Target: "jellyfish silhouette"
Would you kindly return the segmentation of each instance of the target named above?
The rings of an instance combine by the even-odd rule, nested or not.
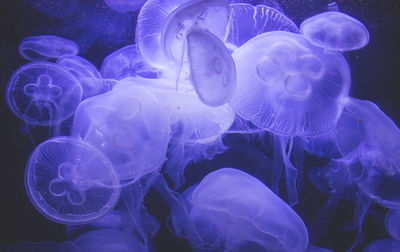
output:
[[[78,81],[68,72],[55,63],[38,61],[24,65],[15,71],[8,82],[6,93],[6,100],[12,112],[26,123],[41,126],[48,126],[57,124],[72,116],[77,108],[82,98],[82,89]]]
[[[395,209],[390,209],[387,213],[385,217],[385,226],[387,231],[393,239],[398,240],[400,240],[400,225],[399,227],[400,219],[400,214],[399,210]]]
[[[144,0],[105,0],[105,3],[112,9],[119,12],[127,12],[132,11],[139,10],[144,3],[146,1]]]
[[[77,44],[73,41],[58,36],[52,35],[41,35],[37,36],[32,36],[22,39],[18,46],[19,51],[20,55],[26,59],[33,61],[42,60],[47,60],[51,59],[58,58],[64,55],[77,55],[79,52],[79,48]]]
[[[34,206],[47,218],[53,221],[66,224],[79,224],[92,222],[110,212],[118,201],[120,192],[119,183],[119,178],[110,161],[98,150],[86,142],[72,137],[54,137],[38,145],[32,153],[27,163],[25,177],[26,191]]]
[[[365,26],[358,20],[344,13],[337,11],[327,11],[308,18],[301,23],[300,28],[300,32],[314,45],[331,50],[344,51],[348,51],[360,49],[367,45],[369,41],[369,33]]]
[[[162,106],[154,96],[143,88],[132,85],[116,88],[106,93],[89,98],[83,101],[78,108],[74,118],[72,129],[72,135],[81,137],[96,146],[108,156],[115,167],[121,179],[127,179],[136,180],[146,174],[159,169],[164,162],[169,138],[169,122]]]

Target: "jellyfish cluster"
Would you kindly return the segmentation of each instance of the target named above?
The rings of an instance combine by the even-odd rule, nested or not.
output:
[[[137,20],[130,24],[135,31],[135,43],[127,44],[105,57],[100,67],[81,55],[82,45],[75,41],[55,35],[41,34],[23,38],[18,46],[20,56],[30,62],[19,67],[8,80],[5,99],[10,109],[23,123],[34,146],[25,168],[25,186],[27,195],[34,206],[44,217],[54,222],[66,225],[67,240],[63,242],[22,242],[8,246],[14,251],[127,251],[144,252],[157,251],[152,241],[162,227],[167,227],[171,234],[186,241],[192,251],[251,252],[272,251],[277,252],[332,251],[329,247],[321,248],[318,243],[341,200],[354,202],[353,224],[347,228],[358,230],[349,251],[363,241],[363,221],[371,205],[376,203],[389,210],[384,221],[390,238],[371,242],[364,251],[400,251],[400,128],[373,102],[350,97],[351,73],[347,57],[349,51],[360,50],[369,43],[369,32],[361,22],[329,4],[326,11],[307,18],[298,27],[276,4],[253,4],[220,0],[105,0],[105,7],[118,14],[135,13]],[[209,169],[199,180],[191,180],[189,166],[197,164],[197,169],[234,149],[235,142],[245,142],[247,152],[235,150],[236,159],[262,152],[265,159],[258,163],[257,171],[248,171],[245,163],[230,163]],[[329,198],[313,217],[311,223],[306,225],[296,207],[307,195],[301,194],[304,177]],[[88,11],[77,1],[26,1],[37,11],[52,18],[64,19],[78,11]],[[151,206],[145,205],[145,197],[153,192],[168,209],[165,223],[151,215]],[[326,164],[303,171],[307,156],[318,156],[327,160]],[[48,134],[47,140],[39,142],[30,131],[42,127]]]

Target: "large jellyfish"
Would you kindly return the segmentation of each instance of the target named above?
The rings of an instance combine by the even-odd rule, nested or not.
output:
[[[116,88],[103,94],[92,97],[87,99],[80,104],[75,115],[72,130],[72,135],[81,137],[96,146],[108,156],[118,172],[121,179],[130,179],[135,180],[146,174],[154,171],[160,169],[166,158],[166,151],[169,139],[169,120],[157,98],[141,87],[132,85]]]
[[[110,212],[118,201],[120,193],[119,182],[119,178],[110,161],[98,150],[86,142],[72,137],[54,137],[38,145],[32,153],[27,163],[25,177],[25,182],[27,193],[33,204],[45,217],[53,221],[66,224],[79,224],[92,222]]]
[[[348,51],[360,49],[367,45],[369,41],[369,33],[365,26],[358,20],[344,13],[336,11],[327,11],[308,18],[301,23],[300,32],[314,45],[331,50],[344,51]]]
[[[193,28],[207,29],[221,39],[224,37],[229,14],[229,6],[227,0],[185,0],[181,1],[173,0],[164,1],[156,0],[151,0],[146,2],[140,11],[136,29],[136,42],[140,52],[146,62],[153,67],[161,69],[171,68],[174,64],[181,63],[185,48],[184,44],[187,30]]]
[[[387,231],[393,239],[400,240],[400,211],[391,209],[391,210],[388,211],[385,218],[385,226]]]
[[[73,41],[58,36],[50,35],[41,35],[37,36],[32,36],[22,39],[18,47],[20,55],[26,59],[34,61],[41,60],[46,60],[51,59],[58,58],[64,55],[77,55],[79,52],[79,48],[77,44]]]
[[[6,100],[12,112],[28,124],[47,126],[59,123],[73,115],[82,99],[82,89],[77,79],[61,67],[55,63],[38,61],[24,65],[15,71],[9,80],[6,92]]]

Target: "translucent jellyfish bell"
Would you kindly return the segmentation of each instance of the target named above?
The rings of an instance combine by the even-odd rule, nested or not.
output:
[[[273,31],[256,36],[247,42],[237,50],[233,54],[237,72],[237,89],[232,99],[229,103],[236,112],[245,119],[249,120],[259,127],[273,132],[279,135],[294,136],[311,136],[321,134],[334,128],[343,108],[344,99],[348,93],[350,85],[350,71],[347,63],[340,53],[331,51],[325,52],[322,48],[313,46],[299,34],[282,31]]]
[[[308,232],[301,218],[283,201],[258,179],[242,171],[231,168],[222,168],[207,175],[194,190],[189,199],[192,205],[189,215],[203,240],[203,247],[219,248],[224,247],[224,251],[252,251],[244,248],[251,248],[253,243],[262,251],[266,250],[271,251],[304,251],[308,244]]]
[[[64,55],[77,55],[79,52],[79,48],[77,44],[73,41],[58,36],[52,35],[41,35],[37,36],[32,36],[25,38],[19,43],[18,47],[20,55],[26,59],[33,61],[42,60],[47,60],[51,59],[58,58]]]
[[[229,48],[237,49],[246,42],[257,35],[266,32],[279,30],[297,33],[299,32],[299,30],[295,23],[282,13],[275,9],[265,5],[259,5],[255,6],[245,3],[236,3],[234,4],[230,4],[230,16],[228,26],[228,31],[225,38],[225,42]]]
[[[169,136],[169,120],[157,98],[143,88],[131,85],[127,86],[116,88],[108,92],[87,99],[81,103],[75,115],[72,130],[72,135],[78,136],[86,140],[96,146],[108,156],[115,167],[121,179],[138,179],[144,175],[159,169],[165,160]]]
[[[190,74],[193,85],[201,101],[205,104],[211,106],[221,106],[230,100],[236,88],[236,73],[235,64],[230,53],[221,40],[210,32],[206,30],[193,29],[187,33],[188,62],[190,69]]]
[[[80,224],[92,222],[110,212],[118,201],[120,192],[119,185],[119,178],[109,160],[99,151],[86,142],[73,137],[54,137],[44,142],[37,146],[30,156],[26,168],[25,179],[26,191],[34,206],[47,218],[53,221],[66,224]]]
[[[125,12],[137,10],[142,6],[145,1],[146,0],[105,0],[105,3],[112,9],[119,12]]]
[[[390,209],[387,213],[385,217],[385,226],[387,231],[390,235],[393,238],[399,241],[400,241],[400,212],[397,208],[397,210]]]
[[[73,115],[82,99],[82,89],[78,81],[68,72],[55,63],[45,62],[34,62],[22,66],[13,73],[8,83],[6,93],[6,100],[12,112],[27,123],[35,125],[47,126],[59,123]]]
[[[185,48],[184,43],[187,30],[193,27],[207,29],[218,37],[222,39],[224,36],[229,14],[229,6],[227,0],[169,0],[165,1],[157,0],[151,0],[146,2],[140,11],[136,29],[136,42],[143,58],[150,66],[161,69],[166,69],[173,63],[180,62]]]
[[[358,20],[344,13],[336,11],[327,11],[311,17],[303,21],[300,26],[300,32],[313,44],[330,50],[343,51],[348,51],[360,49],[367,45],[369,41],[369,33],[365,26]]]

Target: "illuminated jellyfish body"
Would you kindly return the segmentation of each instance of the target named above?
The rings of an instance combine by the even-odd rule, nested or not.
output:
[[[22,66],[14,72],[9,81],[6,92],[6,100],[12,112],[28,124],[43,126],[47,126],[59,123],[73,115],[79,104],[82,98],[82,89],[78,81],[68,72],[55,63],[45,62],[34,62]]]
[[[79,0],[27,0],[26,2],[33,8],[43,14],[50,17],[57,18],[64,18],[71,15],[76,11],[79,4]]]
[[[25,179],[26,191],[34,206],[47,218],[53,221],[66,224],[80,224],[92,222],[110,212],[118,201],[120,192],[119,183],[119,178],[110,161],[99,151],[86,142],[73,137],[54,137],[38,145],[32,153],[27,163],[25,175]]]
[[[221,137],[229,128],[232,124],[234,120],[234,113],[228,104],[217,107],[211,107],[204,104],[198,97],[189,83],[181,83],[179,91],[175,91],[174,81],[159,79],[128,78],[119,82],[114,89],[122,88],[126,86],[138,85],[150,91],[155,95],[162,105],[169,120],[171,131],[171,138],[169,143],[167,160],[164,166],[164,170],[177,188],[184,183],[184,170],[187,164],[191,162],[206,158],[211,159],[214,155],[225,151],[226,147],[222,144]]]
[[[64,55],[77,55],[79,52],[79,48],[77,44],[73,41],[58,36],[52,35],[41,35],[37,36],[32,36],[22,39],[18,46],[19,51],[20,55],[26,59],[33,61],[42,60],[47,60],[51,59],[58,58]]]
[[[234,4],[230,4],[230,16],[228,26],[228,31],[225,38],[225,42],[229,48],[235,50],[249,40],[259,34],[267,32],[279,30],[298,33],[299,29],[292,21],[279,11],[266,5],[259,5],[255,6],[245,3],[236,3]]]
[[[186,32],[191,28],[207,29],[221,39],[224,37],[227,22],[229,15],[229,6],[227,0],[169,0],[165,1],[155,0],[150,0],[145,3],[141,9],[138,18],[136,30],[136,40],[140,53],[145,61],[151,66],[160,69],[165,69],[172,68],[176,65],[182,64],[182,60],[185,49]]]
[[[348,51],[360,49],[367,45],[369,41],[369,33],[365,26],[358,20],[344,13],[336,11],[327,11],[311,17],[303,21],[300,26],[300,32],[314,45],[331,50],[344,51]]]
[[[393,239],[398,240],[400,240],[400,211],[391,209],[388,212],[386,215],[385,220],[385,226],[387,231]]]
[[[74,245],[80,249],[77,251],[94,252],[108,252],[113,251],[124,252],[128,252],[132,251],[137,252],[147,252],[141,241],[131,234],[127,232],[122,231],[113,229],[99,229],[101,230],[91,231],[83,234],[73,241]]]
[[[128,45],[117,50],[112,53],[105,58],[101,67],[100,71],[102,76],[105,78],[120,80],[124,78],[138,76],[146,78],[157,78],[157,73],[152,70],[147,64],[143,62],[142,57],[138,53],[136,45],[132,44],[133,45]]]
[[[308,244],[308,232],[301,218],[282,200],[258,179],[242,171],[231,168],[222,168],[207,175],[187,196],[190,207],[188,217],[193,224],[202,240],[202,247],[221,251],[304,251]],[[178,216],[175,218],[185,218]]]
[[[105,3],[112,9],[119,12],[125,12],[137,10],[144,4],[145,0],[105,0]]]
[[[72,135],[81,137],[96,146],[108,156],[115,167],[121,179],[130,179],[135,180],[146,174],[159,169],[164,161],[169,138],[169,122],[161,105],[154,96],[142,88],[135,86],[125,86],[87,99],[80,104],[75,115],[72,130]]]
[[[396,252],[400,250],[400,242],[392,239],[387,238],[387,239],[376,240],[369,244],[363,251],[364,252],[377,252],[381,251],[390,252]]]
[[[189,62],[190,74],[192,83],[201,101],[208,106],[221,106],[230,100],[236,88],[236,73],[235,64],[227,48],[226,48],[221,40],[210,32],[206,30],[200,30],[194,29],[187,32],[188,64]]]
[[[333,129],[342,111],[344,99],[348,93],[350,85],[350,71],[345,59],[337,52],[325,52],[322,48],[313,46],[301,35],[283,31],[274,31],[261,34],[248,41],[233,53],[233,58],[235,62],[237,73],[237,89],[229,103],[237,114],[259,127],[273,133],[274,137],[274,159],[276,163],[273,169],[273,182],[272,189],[277,193],[278,184],[283,165],[285,169],[288,199],[291,204],[295,204],[297,200],[296,180],[298,175],[297,169],[289,161],[291,153],[298,155],[303,151],[298,148],[293,149],[293,136],[313,136],[325,133]]]

